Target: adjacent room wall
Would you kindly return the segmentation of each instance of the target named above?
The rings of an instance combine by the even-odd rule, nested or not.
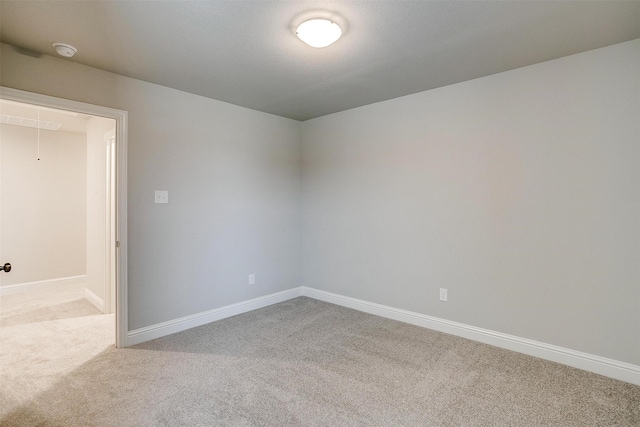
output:
[[[98,117],[93,117],[88,120],[86,137],[87,149],[87,159],[86,196],[87,204],[86,219],[87,223],[86,244],[87,251],[86,280],[86,287],[93,294],[91,299],[103,311],[110,312],[109,307],[104,307],[107,282],[109,278],[107,269],[110,267],[106,264],[107,254],[107,235],[106,231],[107,211],[107,159],[106,148],[109,142],[105,140],[105,133],[115,128],[115,120]]]
[[[640,39],[544,63],[303,122],[303,278],[307,286],[640,365],[640,73]],[[439,302],[439,288],[448,288],[448,302]]]
[[[13,268],[10,274],[3,274],[2,281],[3,286],[29,283],[85,275],[86,251],[86,140],[84,135],[60,131],[40,130],[40,160],[37,159],[37,129],[3,124],[0,127],[0,168],[2,187],[0,194],[2,211],[0,212],[3,262],[10,262]]]
[[[91,68],[66,60],[44,55],[37,58],[19,53],[10,46],[2,44],[0,85],[129,111],[128,158],[128,255],[129,329],[132,330],[295,287],[300,285],[300,123],[290,120]],[[169,204],[154,204],[154,190],[169,190]],[[256,285],[248,285],[248,274],[256,274]]]

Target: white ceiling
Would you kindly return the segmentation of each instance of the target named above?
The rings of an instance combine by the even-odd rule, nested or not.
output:
[[[52,42],[65,42],[78,47],[78,54],[70,60],[120,74],[293,119],[302,120],[488,75],[633,39],[640,38],[640,1],[238,1],[2,1],[0,5],[0,39],[4,42],[28,50],[55,55]],[[345,25],[343,38],[328,48],[318,49],[307,46],[295,37],[294,29],[304,18],[333,15]]]

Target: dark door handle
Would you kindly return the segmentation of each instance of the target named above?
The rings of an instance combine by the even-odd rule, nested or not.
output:
[[[11,267],[12,268],[10,263],[5,263],[2,267],[2,271],[7,272],[7,273],[11,271]]]

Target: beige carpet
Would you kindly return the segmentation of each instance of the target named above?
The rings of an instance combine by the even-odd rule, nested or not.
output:
[[[0,297],[0,425],[4,425],[3,417],[21,405],[27,405],[35,397],[49,390],[73,371],[98,355],[106,349],[113,346],[115,341],[115,315],[104,315],[84,298],[84,287],[77,284],[59,286],[44,290],[34,291]]]
[[[34,391],[29,400],[11,407],[0,421],[1,426],[540,426],[640,426],[640,387],[504,350],[302,297],[119,351],[109,346],[69,372],[59,372],[47,386]],[[25,372],[30,370],[12,365],[2,369]],[[26,358],[35,344],[27,342]]]

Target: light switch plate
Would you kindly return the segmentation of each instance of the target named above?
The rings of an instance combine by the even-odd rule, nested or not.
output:
[[[155,202],[156,204],[161,203],[168,203],[168,191],[161,191],[157,190],[156,192],[155,190]]]

